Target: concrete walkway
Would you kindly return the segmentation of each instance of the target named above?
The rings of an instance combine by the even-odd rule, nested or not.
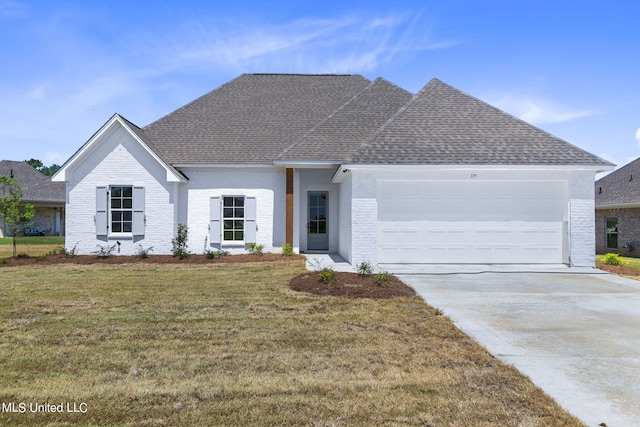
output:
[[[566,409],[592,427],[604,422],[609,427],[640,426],[640,282],[610,275],[595,269],[576,269],[559,266],[494,268],[486,273],[488,266],[465,267],[383,266],[418,291],[428,304],[441,309],[461,329],[471,336],[495,356],[517,368]]]

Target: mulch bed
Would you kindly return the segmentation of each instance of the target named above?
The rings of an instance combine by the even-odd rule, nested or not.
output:
[[[606,271],[610,273],[619,275],[624,276],[636,278],[640,278],[640,270],[627,266],[621,265],[617,266],[601,263],[597,263],[596,266],[599,269]]]
[[[305,260],[304,255],[296,255],[284,256],[278,253],[265,253],[261,255],[253,254],[246,254],[230,255],[214,259],[209,259],[204,255],[191,255],[187,258],[183,259],[169,255],[151,255],[147,258],[143,258],[139,256],[120,256],[98,257],[94,255],[77,255],[70,257],[65,257],[58,255],[51,255],[44,258],[40,257],[19,256],[16,258],[8,258],[8,264],[0,264],[0,267],[22,266],[29,265],[77,264],[129,264],[138,263],[161,264],[204,264],[227,263],[266,262],[271,262],[295,259],[300,260]]]
[[[326,284],[319,281],[318,276],[319,272],[309,272],[295,277],[290,281],[289,286],[293,290],[326,296],[342,296],[352,298],[373,298],[412,297],[416,295],[415,290],[402,282],[394,276],[389,275],[389,280],[385,284],[379,285],[374,282],[374,275],[368,275],[362,276],[355,273],[343,272],[336,272],[336,276],[337,280],[331,284]]]

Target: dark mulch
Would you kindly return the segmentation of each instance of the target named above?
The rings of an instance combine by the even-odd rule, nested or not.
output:
[[[375,275],[370,275],[362,276],[355,273],[341,272],[336,272],[336,276],[337,280],[331,284],[326,284],[319,281],[317,272],[310,272],[294,277],[289,284],[290,288],[297,291],[305,292],[320,295],[339,296],[343,296],[351,298],[381,298],[404,297],[411,297],[416,295],[415,290],[402,282],[394,276],[390,275],[387,283],[380,285],[376,284],[374,280]]]
[[[640,277],[640,270],[627,266],[622,265],[616,266],[603,263],[596,263],[597,268],[608,272],[614,274],[631,277]]]
[[[37,257],[19,256],[16,258],[8,258],[7,264],[0,264],[0,267],[35,265],[72,264],[127,264],[138,263],[161,264],[202,264],[225,263],[266,262],[270,262],[295,259],[298,260],[305,260],[304,255],[296,255],[284,256],[278,253],[265,253],[261,255],[253,254],[246,254],[230,255],[214,259],[209,259],[204,255],[191,255],[187,258],[183,259],[169,255],[151,255],[147,258],[143,258],[139,256],[120,256],[98,257],[94,255],[76,255],[72,257],[65,257],[58,255],[51,255],[46,257]]]

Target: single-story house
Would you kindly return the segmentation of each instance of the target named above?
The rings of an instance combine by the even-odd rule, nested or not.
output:
[[[640,257],[640,158],[639,158],[596,181],[595,186],[595,215],[596,253],[600,254],[609,253],[616,253],[626,256]]]
[[[383,79],[371,81],[359,75],[244,74],[141,129],[116,113],[54,174],[53,181],[66,183],[67,228],[66,244],[81,253],[94,252],[98,246],[117,245],[118,254],[134,254],[141,248],[153,247],[154,254],[169,253],[179,223],[189,226],[189,250],[196,253],[219,248],[240,252],[251,241],[277,252],[285,242],[301,253],[335,252],[351,263],[563,263],[578,266],[594,266],[594,173],[613,169],[613,165],[434,78],[415,95]]]
[[[33,205],[35,209],[35,215],[32,220],[32,227],[42,234],[60,236],[65,234],[65,183],[52,182],[49,177],[41,173],[25,162],[2,160],[0,164],[0,174],[17,180],[19,185],[23,190],[22,199],[23,203]],[[10,233],[2,219],[0,219],[0,237],[9,237]]]

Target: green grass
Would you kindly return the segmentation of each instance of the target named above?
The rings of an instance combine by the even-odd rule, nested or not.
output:
[[[0,290],[0,402],[86,404],[87,413],[0,413],[0,425],[100,426],[487,426],[583,426],[510,366],[505,366],[453,326],[447,318],[417,297],[379,300],[313,296],[288,290],[288,279],[305,271],[301,260],[264,263],[197,265],[158,264],[33,266],[2,268]]]
[[[17,245],[45,245],[64,246],[65,240],[64,236],[26,236],[21,237],[17,237],[16,241]],[[6,238],[0,238],[0,245],[12,245],[12,237]]]
[[[640,258],[628,257],[619,256],[620,260],[622,261],[622,265],[626,266],[640,270]],[[604,263],[604,261],[605,255],[596,255],[596,262],[599,263]]]

